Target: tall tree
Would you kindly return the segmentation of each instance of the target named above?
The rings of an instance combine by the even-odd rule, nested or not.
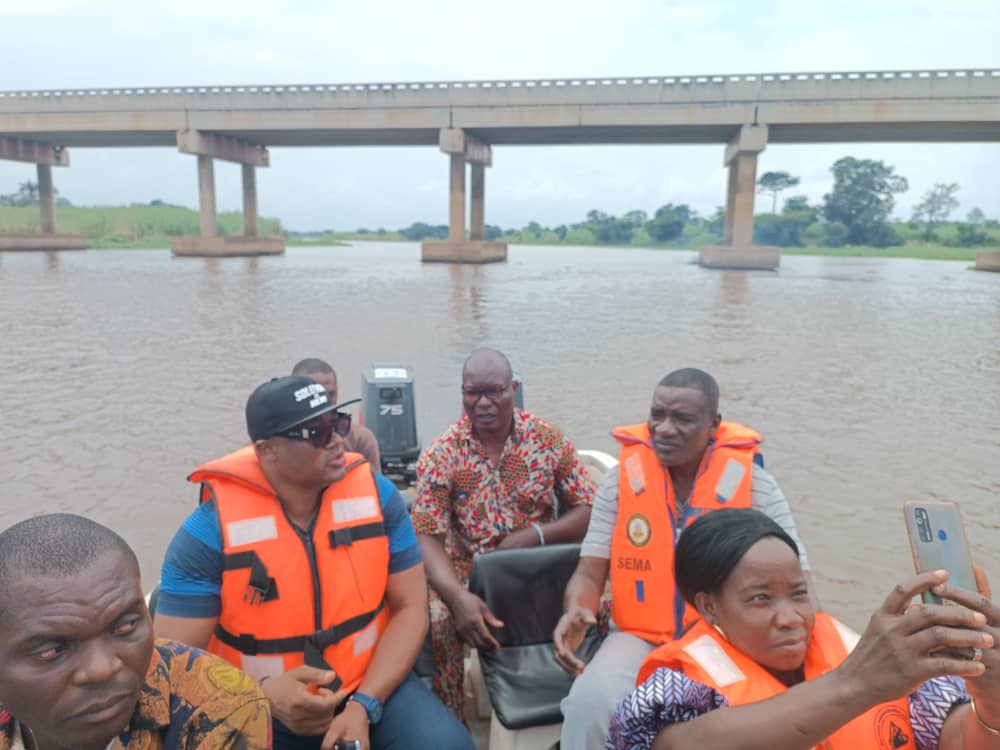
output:
[[[834,175],[834,186],[832,192],[824,196],[823,214],[829,222],[839,222],[848,228],[848,244],[869,244],[881,247],[899,243],[899,238],[887,221],[894,205],[894,195],[909,189],[906,178],[894,173],[894,168],[886,165],[881,161],[844,157],[835,162],[831,169]]]
[[[966,220],[967,222],[974,225],[983,224],[986,219],[985,215],[981,209],[977,207],[975,207],[969,211]]]
[[[959,205],[959,201],[954,197],[959,189],[958,183],[936,183],[932,189],[925,193],[920,203],[914,206],[912,220],[916,222],[921,222],[925,224],[925,239],[931,239],[933,235],[933,227],[937,224],[946,220],[951,213]]]
[[[798,185],[801,178],[795,177],[784,171],[770,171],[762,174],[758,181],[758,192],[770,192],[772,195],[772,209],[771,214],[776,213],[776,204],[778,193],[785,190]]]
[[[675,239],[681,235],[691,215],[690,207],[685,204],[676,205],[668,203],[656,210],[654,218],[645,224],[645,228],[650,237],[657,242],[665,242]]]
[[[626,213],[623,217],[623,219],[636,228],[643,226],[648,221],[648,216],[646,212],[642,210],[633,210]]]

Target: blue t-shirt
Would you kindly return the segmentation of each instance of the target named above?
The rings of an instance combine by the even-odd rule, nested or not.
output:
[[[169,545],[162,568],[159,597],[156,608],[157,612],[165,615],[198,618],[217,617],[221,611],[220,591],[223,566],[223,550],[222,537],[214,499],[201,504],[184,522]],[[379,474],[375,474],[376,481],[386,532],[389,542],[389,574],[404,571],[421,562],[422,558],[411,522],[402,497],[392,482]]]

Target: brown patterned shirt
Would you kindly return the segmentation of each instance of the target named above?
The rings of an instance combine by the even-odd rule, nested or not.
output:
[[[271,723],[268,703],[257,683],[237,668],[217,657],[200,650],[167,640],[157,640],[136,708],[128,727],[108,745],[109,750],[264,750],[271,747]],[[24,744],[18,722],[0,704],[0,750],[23,750]]]

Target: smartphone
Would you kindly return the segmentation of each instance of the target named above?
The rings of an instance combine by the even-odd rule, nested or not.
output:
[[[357,740],[337,740],[334,746],[334,750],[361,750],[361,743]]]
[[[948,583],[975,592],[977,588],[971,558],[958,504],[953,502],[938,501],[916,502],[905,502],[904,514],[915,567],[918,573],[945,568],[949,573]],[[921,594],[924,602],[938,604],[950,604],[928,590]]]

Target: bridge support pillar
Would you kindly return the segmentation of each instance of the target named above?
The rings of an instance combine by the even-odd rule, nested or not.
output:
[[[196,155],[198,167],[200,234],[196,236],[177,236],[171,238],[171,252],[177,256],[219,257],[273,255],[283,253],[285,249],[284,237],[259,237],[258,222],[258,209],[255,168],[269,166],[269,154],[265,148],[232,137],[197,131],[186,130],[177,132],[178,149],[182,152]],[[244,233],[239,236],[219,236],[217,220],[214,172],[214,158],[242,164],[243,222]]]
[[[470,224],[469,239],[473,241],[485,241],[485,167],[482,163],[472,162],[470,166],[471,187],[470,206]]]
[[[486,241],[485,236],[485,168],[492,165],[492,154],[491,147],[461,129],[448,129],[440,130],[439,143],[441,150],[449,156],[449,234],[447,242],[422,242],[422,258],[423,262],[482,263],[504,261],[507,256],[507,244],[501,241]],[[466,240],[466,162],[471,163],[471,199],[469,229],[469,238]]]
[[[214,171],[214,163],[212,157],[205,155],[198,155],[197,162],[199,201],[200,236],[204,238],[217,237],[217,222]]]
[[[48,251],[85,249],[88,245],[83,234],[57,234],[55,193],[52,166],[69,166],[69,154],[65,149],[31,141],[0,138],[0,159],[28,162],[36,164],[40,218],[38,234],[27,233],[7,234],[0,235],[0,251]]]
[[[243,212],[244,237],[257,237],[259,233],[258,228],[258,215],[255,166],[248,164],[242,164]]]
[[[766,148],[768,128],[764,125],[743,126],[733,140],[726,146],[724,164],[728,169],[727,196],[725,212],[723,245],[702,247],[699,252],[700,265],[715,268],[776,269],[780,263],[780,248],[753,245],[753,217],[756,188],[756,169],[757,155]]]
[[[466,202],[465,179],[466,166],[464,156],[460,154],[450,154],[449,186],[449,242],[454,243],[463,242],[465,238],[465,212]]]

